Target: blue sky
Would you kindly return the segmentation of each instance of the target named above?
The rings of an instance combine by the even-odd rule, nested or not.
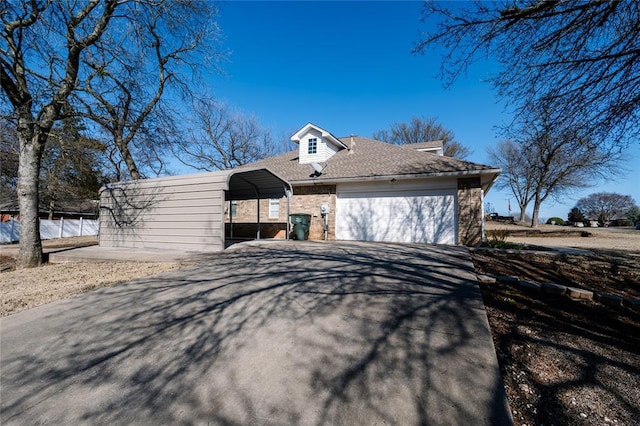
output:
[[[367,136],[396,122],[408,121],[414,116],[436,117],[440,123],[454,131],[457,140],[474,151],[467,160],[488,164],[486,149],[497,142],[495,127],[508,122],[511,117],[484,80],[496,67],[489,60],[473,67],[465,78],[460,79],[448,90],[437,77],[441,58],[436,52],[425,55],[413,55],[410,50],[430,23],[420,23],[422,2],[380,2],[376,1],[334,2],[257,2],[234,1],[222,4],[219,22],[224,38],[221,46],[229,51],[228,59],[220,64],[223,74],[203,72],[211,94],[256,117],[276,135],[291,133],[311,121],[339,137],[351,134]],[[640,144],[636,142],[628,152],[633,158],[626,166],[631,171],[618,181],[575,192],[561,203],[549,200],[541,208],[541,217],[565,216],[578,198],[599,191],[617,192],[630,195],[640,203]],[[512,195],[492,189],[486,198],[500,214],[507,214],[507,201]]]

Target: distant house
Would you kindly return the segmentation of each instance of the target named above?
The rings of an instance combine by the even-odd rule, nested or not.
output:
[[[501,170],[493,167],[443,156],[442,141],[399,146],[357,136],[339,137],[309,122],[291,137],[299,149],[245,166],[249,168],[266,168],[292,185],[293,193],[287,213],[287,198],[236,201],[229,200],[226,210],[226,238],[256,235],[255,211],[260,211],[261,235],[266,237],[285,238],[287,230],[288,213],[306,213],[312,215],[309,239],[378,241],[476,245],[481,242],[483,231],[483,198],[496,179]]]

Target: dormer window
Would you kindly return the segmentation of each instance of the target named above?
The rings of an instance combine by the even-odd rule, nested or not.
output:
[[[310,164],[316,162],[325,162],[340,150],[348,148],[342,141],[323,129],[311,123],[310,122],[291,137],[291,141],[299,145],[299,158],[298,160],[300,164]]]
[[[309,138],[308,141],[308,154],[316,154],[317,152],[317,138]]]

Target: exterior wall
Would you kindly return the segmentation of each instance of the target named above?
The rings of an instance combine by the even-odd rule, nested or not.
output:
[[[237,202],[237,216],[232,218],[229,215],[229,201],[225,202],[225,217],[226,227],[225,234],[227,238],[255,238],[257,234],[257,217],[258,219],[257,204],[258,200],[242,200]],[[259,200],[260,204],[260,221],[261,225],[260,234],[261,238],[286,238],[287,208],[287,201],[286,197],[279,198],[279,214],[277,218],[269,218],[269,207],[270,199],[265,199]]]
[[[294,194],[291,201],[291,213],[306,213],[311,215],[311,223],[309,235],[309,239],[316,240],[320,240],[324,239],[324,221],[320,211],[322,204],[329,204],[328,225],[328,240],[335,240],[336,201],[336,185],[319,185],[317,186],[302,186],[293,188]]]
[[[299,144],[299,164],[306,164],[314,162],[323,162],[327,160],[340,149],[329,142],[322,137],[322,133],[314,129],[311,129],[301,137]],[[308,142],[309,138],[317,138],[317,150],[316,154],[308,154]]]
[[[109,185],[101,192],[100,227],[100,245],[107,247],[150,248],[169,248],[189,250],[224,250],[224,225],[223,221],[224,201],[224,191],[227,177],[226,173],[215,172],[209,173],[126,182]]]
[[[328,235],[329,241],[335,238],[336,185],[319,185],[317,186],[294,186],[290,207],[290,213],[306,213],[311,215],[311,224],[309,238],[317,240],[324,239],[324,220],[320,213],[321,204],[328,204],[330,211],[328,215],[329,230]],[[269,200],[260,200],[261,238],[286,238],[287,209],[286,198],[282,197],[280,201],[279,215],[277,219],[269,217]],[[257,209],[256,200],[237,201],[237,216],[232,219],[234,237],[255,237],[257,229]],[[227,236],[230,236],[228,204],[224,211],[227,224]]]
[[[457,192],[458,206],[458,217],[459,243],[468,246],[478,246],[482,241],[483,217],[482,213],[483,205],[482,206],[483,194],[479,178],[466,178],[464,179],[458,179],[458,188]]]

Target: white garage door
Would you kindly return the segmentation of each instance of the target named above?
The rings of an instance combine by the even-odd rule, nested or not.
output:
[[[399,191],[371,190],[367,191],[338,191],[336,210],[336,239],[343,240],[401,242],[414,242],[444,244],[456,244],[456,219],[454,190],[423,190]]]

